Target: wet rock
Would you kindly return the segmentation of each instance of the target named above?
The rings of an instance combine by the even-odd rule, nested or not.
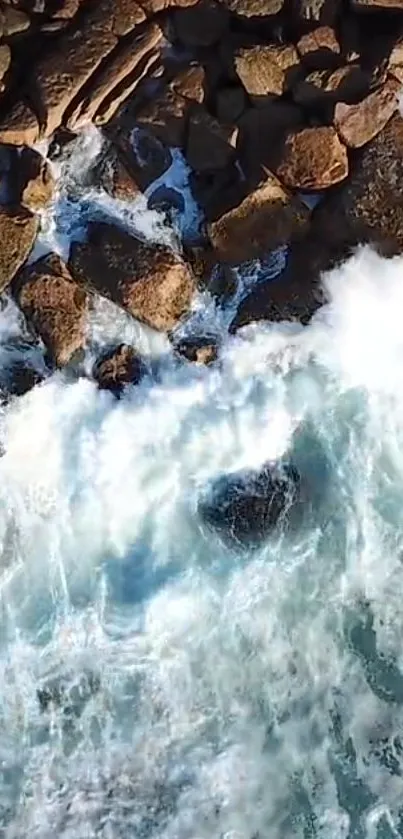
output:
[[[309,219],[309,211],[298,199],[290,195],[274,175],[267,173],[266,180],[246,196],[240,204],[223,215],[209,226],[210,240],[219,259],[230,264],[238,264],[264,255],[279,246],[287,243],[302,232]]]
[[[38,219],[27,210],[21,207],[13,208],[2,207],[0,211],[0,240],[2,244],[0,251],[0,293],[4,291],[24,264],[27,259],[35,241],[39,226]]]
[[[15,359],[1,371],[0,382],[0,397],[3,401],[7,402],[10,398],[23,396],[37,385],[40,384],[43,379],[40,373],[31,365],[26,360],[22,359]]]
[[[265,97],[269,95],[275,95],[280,96],[289,90],[300,74],[300,61],[297,51],[292,45],[284,46],[257,46],[240,50],[236,56],[234,62],[236,71],[248,94],[252,97]]]
[[[216,43],[223,37],[229,22],[229,18],[225,8],[218,3],[211,0],[201,0],[193,7],[186,9],[173,11],[173,25],[177,39],[183,44],[190,47],[207,47]]]
[[[195,337],[184,339],[175,345],[175,351],[181,356],[185,358],[189,361],[198,365],[209,365],[215,362],[218,356],[218,346],[215,340],[208,337]]]
[[[93,371],[93,377],[97,382],[100,389],[106,389],[111,391],[115,396],[119,397],[127,385],[134,385],[139,383],[144,374],[145,370],[141,359],[132,347],[123,343],[104,353],[94,366]]]
[[[270,17],[278,14],[283,8],[285,0],[220,0],[221,3],[230,11],[240,16],[240,17],[251,18]]]
[[[235,152],[229,141],[228,133],[203,107],[193,109],[190,115],[186,151],[186,157],[189,164],[195,172],[207,172],[225,168],[235,158]]]
[[[348,160],[346,147],[342,144],[335,130],[330,127],[319,127],[317,128],[309,128],[289,134],[284,147],[282,162],[276,168],[276,172],[281,181],[290,188],[315,191],[325,189],[338,183],[346,178],[348,173]]]
[[[245,91],[242,86],[232,85],[219,88],[216,92],[216,112],[218,120],[225,124],[233,124],[237,122],[245,111],[247,107],[247,99]]]
[[[287,464],[281,465],[268,463],[259,472],[247,471],[223,476],[215,481],[210,491],[199,503],[198,509],[202,522],[217,532],[229,546],[243,548],[258,547],[276,528],[285,529],[299,520],[303,502],[300,476],[295,466]]]
[[[159,331],[170,331],[188,310],[196,285],[195,279],[186,263],[169,249],[160,245],[151,245],[135,238],[122,229],[106,223],[91,222],[88,228],[88,238],[86,244],[76,243],[72,245],[69,264],[73,275],[88,288],[95,291],[108,298],[125,309],[134,317]]]
[[[293,0],[293,11],[297,22],[318,23],[325,25],[333,25],[339,14],[341,7],[341,0]]]
[[[126,127],[123,125],[118,128],[117,132],[113,134],[113,139],[117,146],[127,169],[134,181],[139,187],[141,191],[145,191],[149,186],[168,170],[172,163],[172,155],[170,150],[154,136],[140,127],[134,129],[130,126]]]
[[[324,26],[318,28],[307,34],[301,37],[297,44],[297,50],[305,66],[312,70],[318,70],[331,68],[338,64],[341,50],[335,32],[331,27]]]
[[[148,103],[137,115],[137,123],[167,146],[184,148],[186,140],[186,133],[189,114],[190,101],[172,89],[168,89]]]
[[[146,75],[150,66],[160,54],[156,50],[162,39],[162,30],[156,24],[152,24],[138,36],[130,39],[124,45],[97,73],[96,79],[84,96],[78,101],[68,119],[67,126],[70,130],[76,130],[93,120],[96,114],[99,123],[101,114],[107,114],[108,120],[124,100],[135,88]]]
[[[246,181],[235,162],[231,162],[227,167],[210,172],[193,172],[190,177],[190,184],[193,196],[203,211],[207,221],[214,221],[232,208],[238,205],[248,193],[248,186]]]
[[[156,209],[165,212],[169,215],[173,212],[183,213],[185,209],[185,201],[183,195],[175,189],[160,185],[151,195],[148,200],[148,205],[149,209]]]
[[[19,277],[14,292],[17,303],[31,326],[40,337],[45,345],[52,363],[59,367],[67,365],[76,352],[83,349],[85,341],[85,328],[88,298],[85,289],[75,282],[61,259],[54,253],[29,266]]]
[[[130,202],[138,198],[141,193],[140,187],[124,165],[119,156],[116,149],[111,145],[101,156],[89,172],[90,183],[98,187],[101,186],[108,194],[117,199]]]
[[[334,125],[343,142],[351,148],[360,148],[376,136],[384,127],[398,108],[398,97],[400,86],[396,79],[390,79],[383,87],[368,95],[365,99],[358,103],[349,105],[341,102],[336,105],[334,117]]]
[[[51,201],[54,193],[55,183],[49,163],[38,153],[34,150],[30,148],[23,148],[19,157],[16,174],[17,184],[17,190],[21,204],[30,210],[37,211],[47,206]]]
[[[28,105],[22,100],[16,100],[2,117],[0,120],[0,143],[20,146],[25,145],[32,145],[36,143],[39,137],[39,123],[34,113]]]

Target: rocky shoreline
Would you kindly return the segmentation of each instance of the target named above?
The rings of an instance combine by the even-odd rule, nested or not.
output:
[[[169,334],[187,313],[197,288],[213,289],[213,274],[233,294],[236,267],[286,244],[290,254],[284,271],[274,280],[261,283],[242,300],[230,331],[260,319],[296,319],[306,324],[323,300],[320,273],[346,258],[358,243],[369,242],[387,257],[403,252],[403,120],[398,107],[403,75],[403,0],[148,0],[4,0],[0,4],[0,174],[2,193],[0,212],[0,292],[11,291],[29,326],[45,345],[50,365],[64,367],[84,348],[86,313],[94,295],[103,295],[152,328]],[[85,242],[73,243],[67,265],[55,253],[27,263],[40,228],[42,210],[52,202],[56,187],[51,160],[91,122],[105,135],[102,151],[91,172],[92,181],[116,198],[132,202],[172,166],[172,149],[180,149],[191,171],[190,187],[206,221],[199,241],[183,240],[180,255],[164,246],[145,243],[111,222],[90,221]],[[119,396],[122,385],[141,379],[142,362],[121,344],[94,369],[94,378]],[[193,363],[214,363],[218,350],[207,342],[177,342],[177,353]],[[176,190],[162,188],[158,200],[165,209],[181,207],[182,196]],[[47,143],[49,160],[36,149]]]

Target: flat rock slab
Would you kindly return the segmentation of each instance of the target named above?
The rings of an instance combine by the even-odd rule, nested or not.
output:
[[[400,84],[394,79],[389,79],[387,83],[381,88],[368,95],[365,99],[355,104],[348,104],[341,102],[336,105],[334,117],[334,125],[342,141],[351,148],[360,148],[374,138],[384,127],[391,118],[398,107],[398,94],[400,90]]]
[[[287,243],[302,232],[309,219],[309,211],[298,199],[291,196],[274,175],[267,173],[267,179],[245,198],[238,206],[226,213],[209,226],[209,236],[217,257],[223,262],[237,264],[265,255],[279,246]]]
[[[109,224],[92,222],[88,229],[88,241],[84,244],[74,243],[71,250],[70,263],[72,274],[90,290],[95,291],[108,298],[128,311],[132,316],[159,331],[169,331],[189,309],[193,295],[196,290],[196,281],[188,266],[180,257],[164,246],[145,243],[119,228]]]
[[[311,190],[315,191],[328,188],[342,181],[347,177],[349,168],[348,163],[347,149],[341,142],[335,129],[330,127],[306,128],[300,131],[290,133],[287,137],[283,151],[283,158],[276,170],[277,175],[284,184],[292,189]]]
[[[234,62],[236,71],[248,94],[253,97],[265,97],[270,94],[280,96],[292,87],[300,71],[300,59],[298,53],[293,45],[281,46],[258,46],[242,49],[236,54]]]
[[[30,324],[43,341],[53,363],[59,367],[66,365],[77,351],[83,349],[85,341],[85,331],[88,297],[85,289],[74,281],[61,259],[57,255],[53,254],[38,261],[26,269],[19,278],[15,293],[16,301]]]
[[[0,239],[1,243],[0,256],[0,294],[4,291],[27,260],[35,241],[39,226],[38,218],[26,209],[21,207],[13,209],[4,207],[0,209]]]

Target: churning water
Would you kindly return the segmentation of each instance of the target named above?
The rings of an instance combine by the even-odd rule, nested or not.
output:
[[[365,248],[343,267],[326,278],[330,301],[306,328],[288,324],[251,326],[235,337],[226,336],[225,319],[205,297],[207,317],[223,339],[219,364],[201,369],[174,359],[164,339],[157,339],[108,304],[98,304],[88,324],[89,350],[116,337],[133,342],[147,358],[150,373],[118,402],[83,376],[57,373],[3,410],[0,426],[0,542],[0,839],[302,839],[391,839],[403,833],[403,260],[384,261]],[[233,553],[200,524],[196,503],[211,481],[224,473],[259,466],[286,453],[308,480],[313,503],[299,531],[272,537],[258,551]],[[10,302],[0,316],[1,364],[23,328]],[[46,236],[60,232],[55,215],[69,203],[61,194]],[[156,216],[147,218],[155,233]]]

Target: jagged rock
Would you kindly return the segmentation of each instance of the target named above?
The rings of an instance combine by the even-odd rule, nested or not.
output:
[[[300,74],[300,60],[295,47],[291,45],[283,46],[259,46],[241,49],[235,56],[234,62],[236,71],[248,94],[252,97],[265,97],[269,95],[281,95],[289,90]]]
[[[11,51],[9,46],[5,44],[0,46],[0,92],[3,92],[5,88],[4,77],[8,71],[10,66],[11,60]]]
[[[388,72],[402,84],[403,82],[403,40],[399,39],[397,43],[394,46],[389,56],[388,65]]]
[[[100,112],[110,118],[129,93],[133,91],[147,73],[150,66],[159,56],[157,48],[162,39],[162,32],[159,26],[152,23],[145,31],[125,43],[98,72],[95,79],[88,92],[77,103],[67,121],[67,126],[70,130],[75,131],[92,121],[97,113],[97,121],[100,122]]]
[[[18,359],[14,358],[9,365],[2,368],[0,376],[0,401],[7,402],[10,398],[23,396],[41,382],[43,378],[39,372],[26,360],[22,358]]]
[[[3,36],[6,38],[25,32],[30,26],[30,18],[25,12],[16,8],[10,6],[6,6],[2,8],[3,22]]]
[[[193,172],[190,177],[190,186],[195,199],[202,209],[207,221],[214,221],[243,200],[248,191],[248,185],[235,161],[226,167],[212,172]]]
[[[114,142],[122,155],[122,159],[129,173],[142,191],[146,190],[152,183],[168,170],[172,163],[172,155],[170,149],[165,146],[154,136],[140,127],[134,128],[130,125],[120,124],[112,135]]]
[[[0,251],[0,294],[6,289],[27,259],[35,241],[39,224],[38,219],[27,210],[21,207],[13,208],[2,207],[0,211],[0,240],[2,244]]]
[[[244,88],[238,85],[220,87],[216,92],[216,112],[218,120],[225,124],[232,124],[237,122],[245,111],[247,107],[247,98]]]
[[[298,199],[290,195],[274,175],[267,173],[266,180],[244,198],[242,202],[209,226],[210,241],[219,259],[230,264],[238,264],[264,255],[278,247],[287,243],[296,236],[301,234],[309,219],[309,211]]]
[[[139,185],[126,168],[119,156],[116,149],[111,145],[107,149],[100,157],[89,172],[90,182],[98,187],[101,186],[108,194],[117,199],[128,201],[135,200],[141,193],[141,189]]]
[[[39,139],[39,125],[36,116],[23,100],[16,100],[4,116],[0,120],[0,143],[5,144],[21,146],[34,144]]]
[[[368,95],[365,99],[358,103],[349,105],[341,102],[336,105],[334,117],[334,125],[344,143],[348,146],[354,148],[360,148],[376,136],[388,122],[398,107],[398,95],[401,87],[396,79],[389,79],[387,83],[381,88]]]
[[[285,0],[220,0],[221,3],[230,11],[242,17],[250,18],[257,17],[267,17],[277,15],[283,8]]]
[[[223,128],[203,107],[192,109],[189,120],[186,154],[188,163],[195,172],[207,172],[225,168],[235,157],[234,149],[230,144],[228,134]]]
[[[184,148],[186,136],[187,123],[189,115],[190,101],[177,93],[173,89],[168,89],[148,103],[137,115],[137,123],[151,133],[165,145],[175,147]]]
[[[75,282],[64,264],[58,256],[51,254],[28,267],[18,278],[15,293],[16,300],[28,322],[42,339],[53,363],[60,367],[68,363],[76,352],[83,349],[85,341],[85,327],[88,297],[84,288]]]
[[[143,7],[145,3],[135,0],[109,0],[109,6],[104,8],[109,8],[112,19],[112,25],[114,34],[120,38],[132,32],[135,28],[146,20],[146,15]]]
[[[198,507],[199,514],[204,524],[216,531],[230,547],[252,548],[259,546],[277,526],[285,529],[299,522],[304,500],[301,478],[295,466],[288,464],[268,463],[258,471],[246,471],[223,476],[215,480],[211,488],[200,501]]]
[[[369,93],[371,77],[357,65],[352,64],[341,67],[330,73],[326,71],[316,71],[310,74],[303,80],[298,83],[293,90],[293,97],[296,103],[305,108],[328,110],[330,115],[337,102],[344,102],[351,104],[358,102],[361,98]]]
[[[212,0],[200,0],[195,6],[187,9],[177,10],[173,12],[173,25],[177,39],[186,46],[195,47],[208,47],[219,41],[223,36],[228,26],[229,18],[225,8]]]
[[[346,178],[348,174],[348,159],[346,147],[341,143],[335,130],[330,127],[319,127],[317,128],[309,128],[289,134],[284,147],[282,162],[276,168],[276,172],[281,181],[290,188],[315,191],[325,189],[338,183]]]
[[[297,21],[304,22],[315,22],[324,25],[333,25],[339,14],[341,6],[341,0],[293,0],[293,10]]]
[[[269,103],[264,107],[256,109],[248,109],[239,123],[239,133],[237,145],[237,150],[242,168],[250,177],[261,177],[263,166],[270,168],[277,165],[280,161],[285,140],[289,132],[303,127],[305,120],[303,110],[291,103],[278,100]]]
[[[403,0],[352,0],[353,7],[358,11],[372,11],[381,10],[385,11],[398,10],[403,10]]]
[[[339,62],[341,50],[334,29],[328,26],[322,26],[301,37],[297,44],[297,50],[304,64],[311,70],[320,70],[334,67]]]
[[[175,344],[175,351],[181,356],[185,358],[189,361],[198,365],[209,365],[215,362],[218,356],[218,344],[210,337],[194,337],[192,338],[184,339]]]
[[[53,196],[55,184],[51,169],[49,164],[41,155],[31,148],[24,147],[20,154],[16,173],[17,187],[20,203],[30,210],[35,211],[42,209],[49,204]]]
[[[93,370],[93,377],[97,382],[100,389],[110,390],[115,396],[119,397],[124,390],[125,386],[138,384],[145,372],[144,366],[139,356],[131,346],[123,343],[101,355],[95,364]]]
[[[148,16],[151,16],[166,9],[177,8],[184,8],[193,6],[199,2],[199,0],[141,0],[141,4]]]
[[[206,81],[204,68],[200,65],[195,65],[187,68],[176,75],[170,84],[170,89],[187,99],[202,104],[205,99],[205,87]]]
[[[104,223],[91,222],[88,228],[88,238],[86,244],[76,243],[72,245],[69,264],[72,272],[84,285],[108,298],[128,311],[134,317],[159,331],[169,331],[188,310],[196,286],[195,279],[188,267],[180,257],[164,246],[148,244],[135,238],[117,227]]]

